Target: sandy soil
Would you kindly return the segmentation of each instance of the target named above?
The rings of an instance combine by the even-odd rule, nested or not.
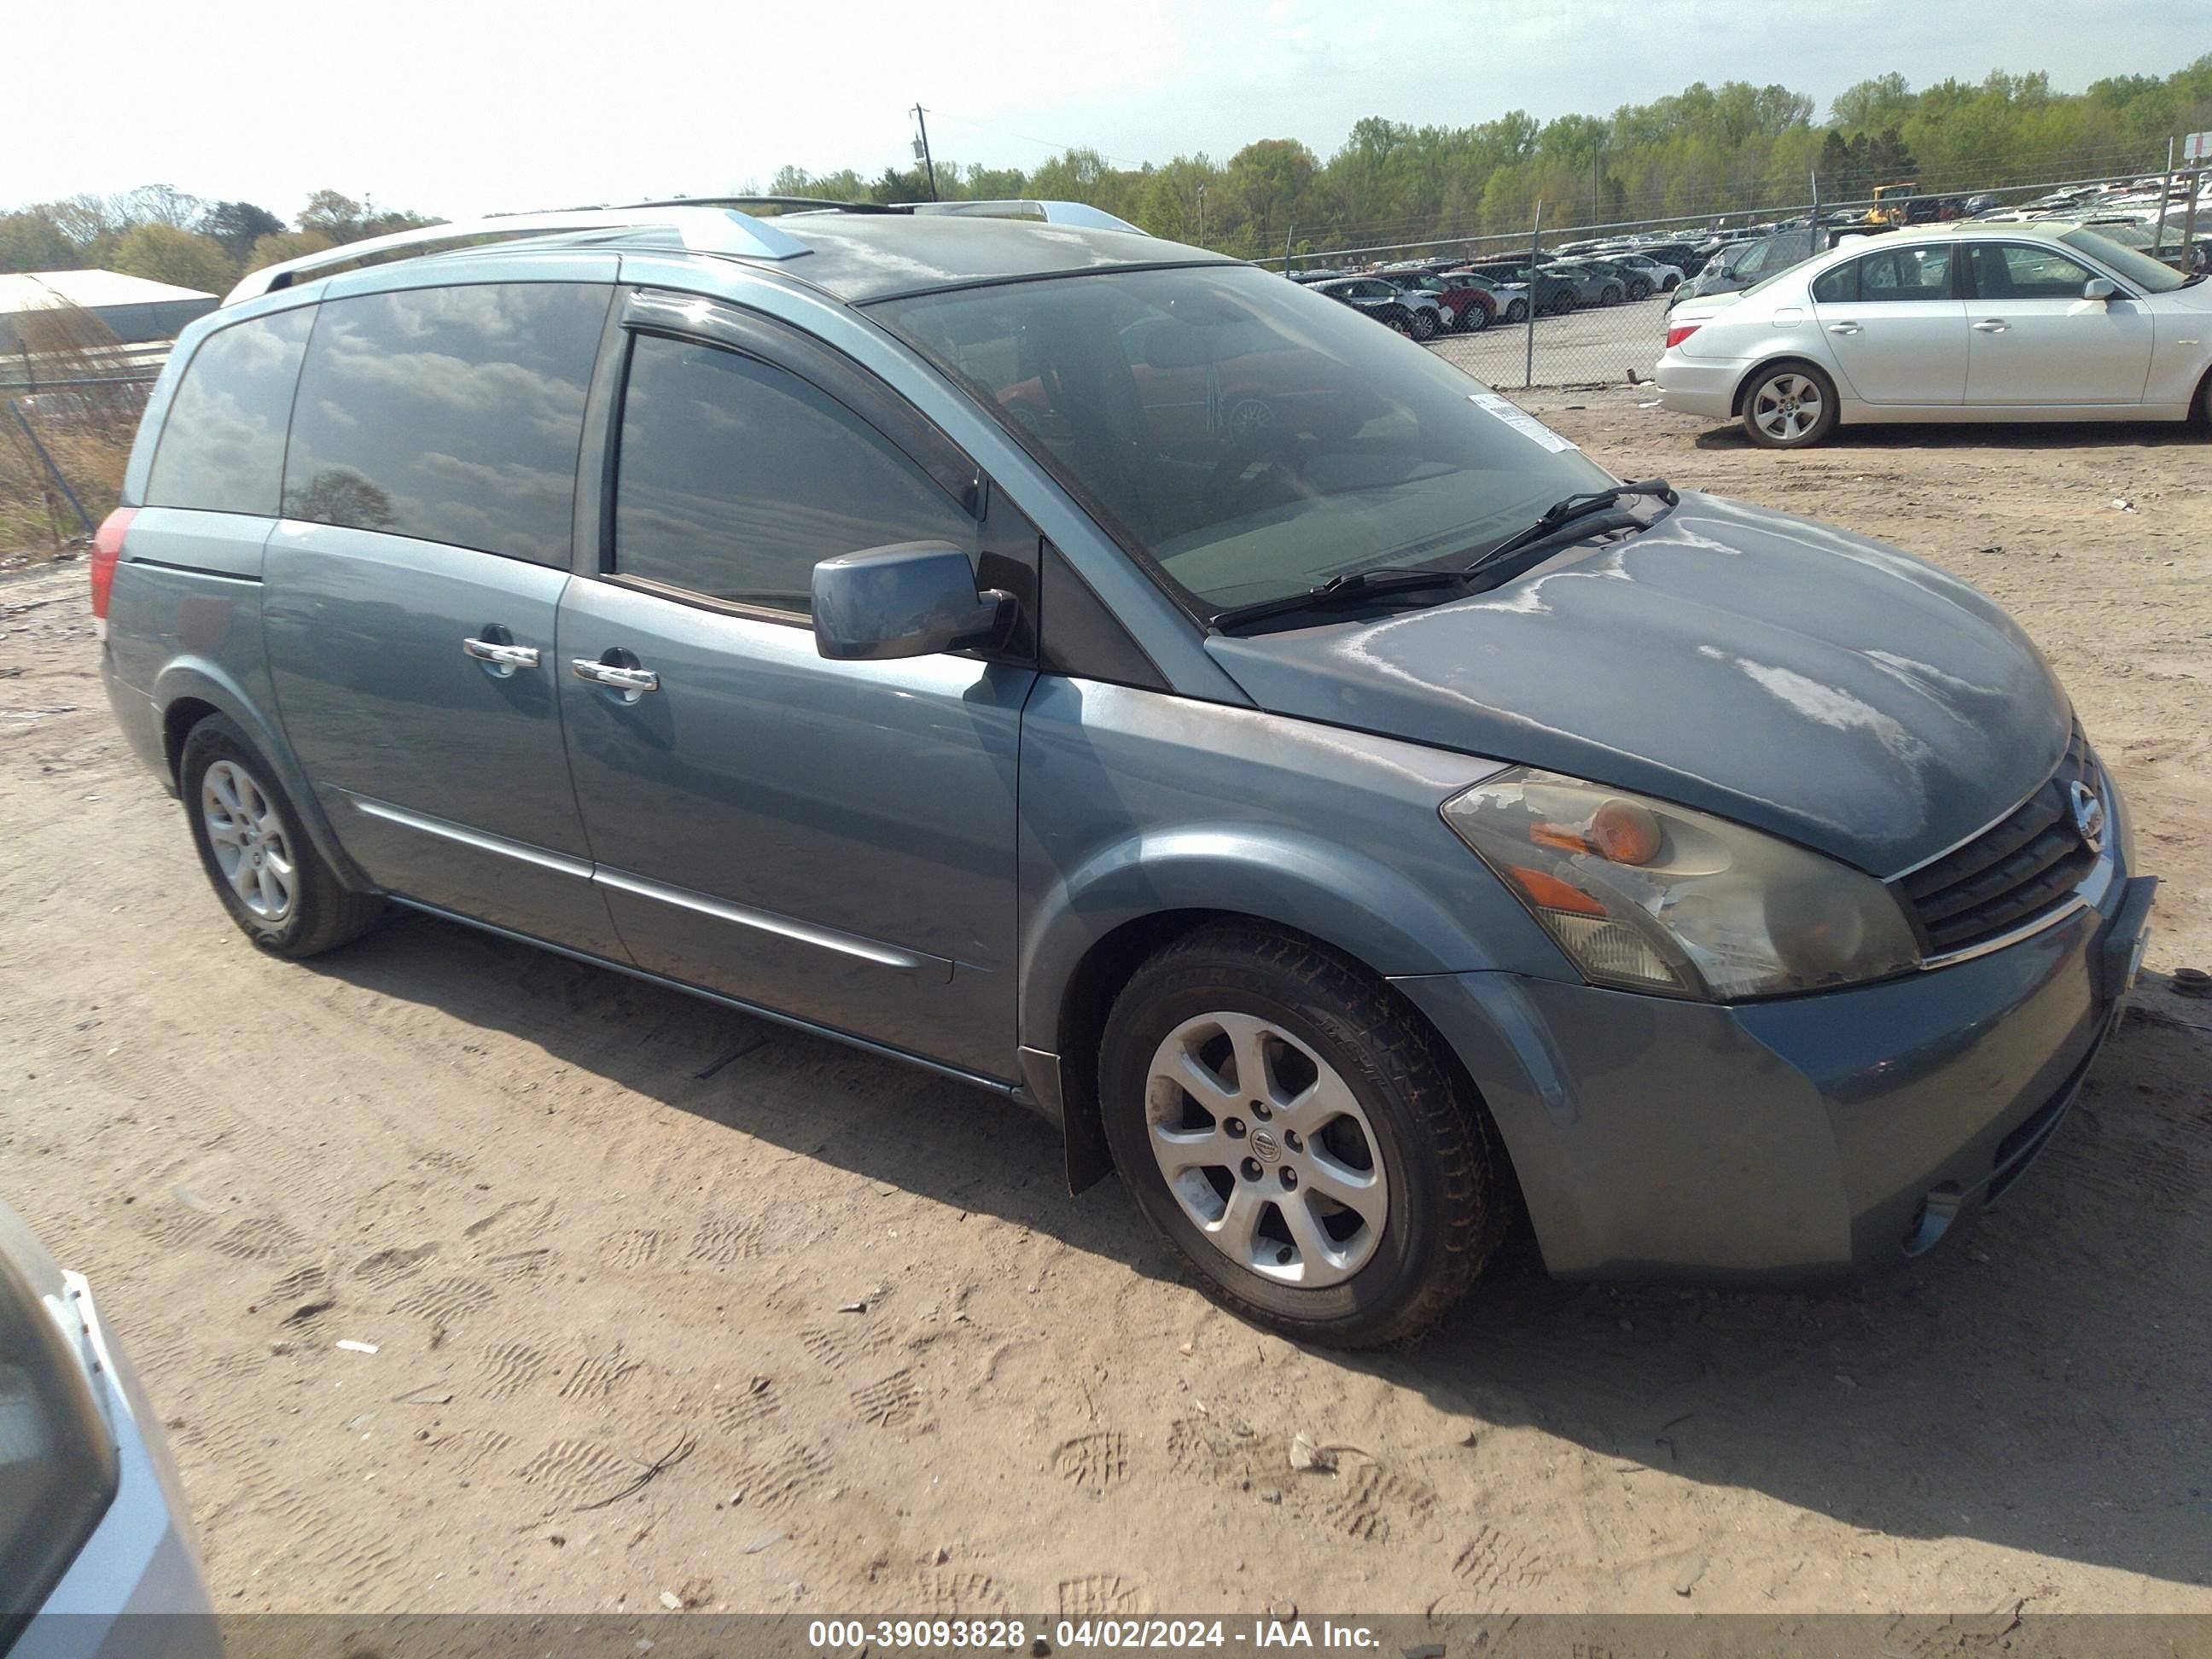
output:
[[[257,957],[205,892],[175,806],[122,750],[97,689],[81,565],[0,582],[0,1189],[94,1285],[148,1375],[194,1499],[218,1604],[228,1609],[737,1609],[1304,1610],[2212,1610],[2212,1445],[2205,1382],[2212,1277],[2212,1007],[2165,989],[2173,966],[2212,961],[2212,858],[2203,834],[2212,667],[2212,447],[2166,430],[1874,433],[1784,459],[1620,396],[1537,402],[1607,464],[1830,519],[1933,556],[2005,601],[2049,651],[2135,803],[2142,862],[2166,877],[2146,989],[2052,1150],[1978,1233],[1910,1273],[1833,1296],[1731,1296],[1553,1286],[1522,1249],[1438,1335],[1413,1352],[1358,1358],[1301,1351],[1222,1316],[1176,1278],[1113,1182],[1070,1200],[1050,1130],[983,1096],[593,969],[416,917],[307,967]],[[1300,1432],[1335,1450],[1334,1471],[1293,1473],[1287,1446]]]

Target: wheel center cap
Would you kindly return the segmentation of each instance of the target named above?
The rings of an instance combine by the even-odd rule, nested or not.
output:
[[[1273,1164],[1279,1159],[1280,1150],[1278,1141],[1271,1132],[1265,1130],[1255,1130],[1250,1136],[1249,1144],[1253,1153],[1264,1163]]]

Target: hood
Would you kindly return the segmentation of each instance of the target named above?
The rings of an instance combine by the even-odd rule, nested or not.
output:
[[[1811,521],[1686,491],[1675,508],[1644,533],[1611,545],[1573,549],[1492,592],[1419,611],[1249,637],[1210,636],[1207,648],[1263,709],[1557,771],[1692,806],[1784,836],[1886,878],[1955,845],[2012,809],[2051,774],[2070,736],[2069,705],[2041,655],[2010,617],[1970,586],[1895,549]]]

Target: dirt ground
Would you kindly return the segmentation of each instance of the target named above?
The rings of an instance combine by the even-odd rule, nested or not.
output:
[[[1114,1182],[1069,1200],[1052,1131],[987,1097],[601,971],[414,915],[309,966],[258,957],[205,891],[175,805],[124,751],[98,690],[81,563],[0,580],[0,1191],[93,1285],[147,1375],[192,1495],[218,1605],[228,1610],[2211,1610],[2212,1005],[2172,994],[2169,970],[2211,962],[2212,442],[2160,428],[1867,432],[1789,458],[1660,412],[1630,393],[1528,399],[1607,465],[1831,520],[1935,557],[2007,604],[2049,652],[2135,805],[2141,863],[2165,877],[2142,994],[2053,1147],[1978,1231],[1909,1272],[1831,1296],[1735,1295],[1553,1286],[1522,1246],[1437,1336],[1411,1352],[1354,1358],[1295,1348],[1217,1313],[1173,1273]],[[1287,1448],[1297,1434],[1333,1449],[1334,1471],[1292,1471]]]

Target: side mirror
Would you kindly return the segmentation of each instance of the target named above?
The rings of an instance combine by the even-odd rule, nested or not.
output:
[[[813,626],[819,655],[835,660],[874,660],[915,657],[995,642],[1012,610],[1012,597],[996,588],[979,593],[969,556],[948,542],[927,541],[887,545],[820,560],[813,568],[811,585]]]
[[[2085,301],[2109,301],[2119,295],[2119,290],[2112,281],[2101,277],[2091,277],[2085,283],[2082,296]]]

